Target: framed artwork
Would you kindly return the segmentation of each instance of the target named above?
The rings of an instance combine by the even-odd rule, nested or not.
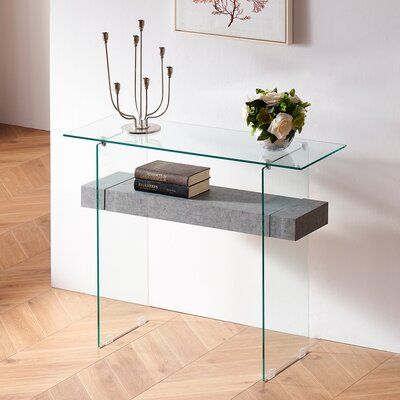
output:
[[[237,38],[254,40],[282,44],[292,44],[292,0],[175,0],[175,30],[178,31]]]

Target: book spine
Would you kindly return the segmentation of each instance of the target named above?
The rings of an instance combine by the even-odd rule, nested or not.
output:
[[[134,190],[141,191],[150,192],[178,197],[187,198],[189,197],[189,187],[162,182],[150,181],[152,180],[135,179],[134,184]]]
[[[145,168],[139,167],[135,169],[135,178],[137,179],[153,181],[172,184],[177,185],[181,185],[183,186],[188,185],[188,178],[184,176],[181,176],[174,174],[150,171]]]

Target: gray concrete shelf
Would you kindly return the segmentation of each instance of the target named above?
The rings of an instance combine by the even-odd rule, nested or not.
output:
[[[99,208],[108,211],[207,227],[256,235],[261,235],[261,193],[216,186],[211,186],[210,191],[190,199],[185,199],[157,194],[134,191],[133,174],[118,172],[99,180]],[[328,220],[328,202],[273,195],[265,195],[265,228],[266,236],[293,241],[297,241],[327,224]],[[89,208],[96,208],[96,181],[81,186],[81,206]]]

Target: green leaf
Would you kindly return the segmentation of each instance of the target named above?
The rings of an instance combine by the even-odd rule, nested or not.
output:
[[[292,113],[293,118],[296,118],[303,110],[303,108],[299,105],[295,105]]]
[[[290,94],[290,96],[293,96],[291,97],[295,96],[296,92],[295,89],[291,89]]]
[[[303,127],[305,123],[305,114],[303,113],[299,113],[293,120],[293,127],[297,129],[299,129]]]
[[[274,135],[272,134],[271,133],[270,138],[271,143],[274,143],[277,139],[278,138]]]
[[[266,124],[264,124],[259,126],[259,130],[260,128],[261,130],[269,133],[268,130],[270,126],[270,123]]]
[[[260,108],[264,108],[266,105],[264,101],[259,99],[255,100],[249,102],[246,102],[246,105],[260,109]]]
[[[268,127],[271,122],[272,122],[273,118],[266,108],[261,108],[256,118],[259,123],[262,124],[268,124]]]
[[[258,136],[257,141],[260,141],[267,140],[269,136],[269,132],[265,131],[262,131],[260,135]]]
[[[296,132],[297,131],[293,130],[288,134],[286,139],[288,140],[292,140],[294,137]]]
[[[289,102],[286,103],[287,109],[286,109],[287,111],[286,112],[291,115],[293,116],[294,110],[295,112],[296,105],[295,105],[289,101]]]

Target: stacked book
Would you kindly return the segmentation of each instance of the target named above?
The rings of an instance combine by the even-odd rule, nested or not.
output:
[[[134,186],[135,190],[140,191],[150,192],[186,198],[191,198],[209,190],[210,168],[158,160],[138,167],[135,171],[135,177]]]

